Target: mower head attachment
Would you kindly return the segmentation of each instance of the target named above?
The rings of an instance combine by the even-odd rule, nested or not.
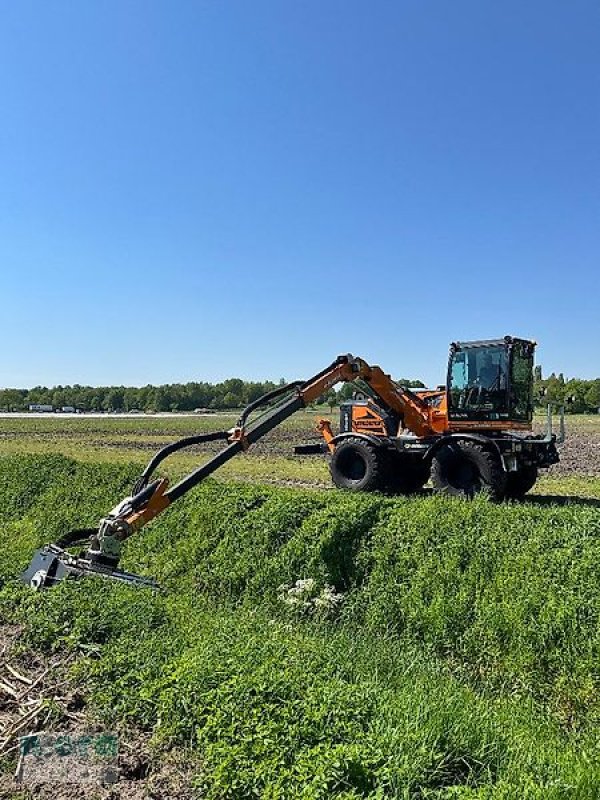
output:
[[[55,544],[49,544],[36,551],[28,568],[21,576],[22,581],[27,585],[36,590],[51,587],[65,579],[93,576],[105,578],[138,587],[156,590],[160,588],[154,579],[141,576],[121,570],[115,566],[89,557],[88,553],[75,556]]]
[[[158,585],[153,579],[127,572],[118,568],[122,544],[144,521],[144,511],[151,519],[164,507],[162,500],[167,481],[156,481],[121,501],[110,513],[100,520],[98,528],[92,529],[88,528],[73,530],[65,534],[55,543],[49,544],[36,551],[28,568],[21,576],[24,583],[35,589],[51,587],[65,579],[94,576],[116,581],[139,587],[158,589]],[[87,548],[75,555],[66,549],[87,541]],[[152,502],[158,497],[158,510]]]

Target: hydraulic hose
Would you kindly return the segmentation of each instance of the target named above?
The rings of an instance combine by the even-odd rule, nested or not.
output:
[[[137,495],[147,484],[149,479],[159,464],[172,454],[178,451],[194,445],[214,441],[228,440],[230,434],[227,430],[185,437],[162,448],[153,456],[133,488],[133,495]]]
[[[304,385],[304,381],[295,381],[270,391],[257,399],[244,408],[237,424],[237,428],[244,428],[248,417],[255,410],[265,405],[284,394],[290,392],[291,390],[298,389]]]

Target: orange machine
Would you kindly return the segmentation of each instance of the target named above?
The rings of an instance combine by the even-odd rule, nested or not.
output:
[[[324,450],[329,452],[332,480],[340,488],[368,491],[377,490],[407,493],[417,491],[431,478],[435,492],[468,497],[483,491],[495,499],[521,496],[535,483],[538,469],[559,460],[550,426],[546,436],[534,436],[531,431],[533,404],[533,342],[508,336],[504,339],[452,344],[446,388],[434,390],[416,390],[401,386],[379,368],[351,355],[343,355],[308,381],[298,381],[279,387],[246,407],[233,430],[187,437],[162,448],[151,460],[131,491],[95,528],[70,531],[57,542],[37,551],[23,579],[36,589],[54,584],[64,578],[97,575],[137,585],[153,586],[153,581],[118,569],[122,542],[230,459],[245,450],[302,407],[310,405],[338,383],[360,381],[370,398],[341,405],[340,432],[335,436],[328,420],[318,423],[325,440]],[[158,466],[171,454],[194,444],[222,440],[224,448],[171,488],[165,478],[151,479]],[[66,548],[88,539],[88,548],[75,556]],[[321,445],[298,446],[298,453],[321,452]]]
[[[356,376],[367,398],[341,404],[339,433],[335,436],[329,420],[321,420],[318,426],[331,457],[330,467],[333,481],[338,487],[357,490],[390,490],[407,494],[419,490],[430,478],[435,491],[467,497],[484,490],[494,499],[517,498],[525,494],[537,481],[538,469],[556,463],[558,456],[550,422],[545,436],[532,435],[533,401],[533,363],[535,341],[507,336],[501,339],[456,343],[451,344],[446,385],[435,390],[411,389],[399,385],[378,367],[368,365],[359,358]],[[313,453],[320,448],[311,445],[296,447],[297,454]]]

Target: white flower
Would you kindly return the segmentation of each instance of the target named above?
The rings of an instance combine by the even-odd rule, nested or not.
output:
[[[314,578],[298,579],[293,585],[283,584],[278,587],[278,599],[291,609],[308,614],[327,614],[335,612],[341,605],[345,598],[345,594],[336,592],[335,587],[326,584],[317,595],[316,591],[317,587]]]

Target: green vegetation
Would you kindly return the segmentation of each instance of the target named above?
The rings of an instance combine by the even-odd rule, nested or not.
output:
[[[553,373],[546,379],[541,378],[541,367],[536,371],[535,392],[539,405],[543,406],[548,403],[565,407],[565,411],[570,414],[593,413],[600,413],[600,377],[593,380],[585,380],[574,378],[566,379],[562,373],[557,376]]]
[[[260,382],[231,378],[217,384],[202,382],[136,387],[113,386],[101,387],[79,386],[35,387],[31,389],[18,389],[10,388],[0,389],[0,411],[27,411],[30,404],[47,405],[59,410],[66,407],[88,411],[105,412],[134,410],[156,412],[179,411],[192,411],[196,409],[222,410],[239,408],[247,405],[277,386],[285,385],[285,379],[280,379],[279,384],[268,381]],[[340,399],[351,397],[353,389],[350,384],[337,391],[331,390],[320,402],[335,405]],[[403,385],[424,387],[421,381],[402,380]]]
[[[79,386],[35,387],[31,389],[0,389],[0,409],[15,410],[27,410],[29,404],[39,404],[50,405],[58,409],[68,406],[88,411],[128,411],[132,409],[161,412],[166,411],[191,411],[197,408],[222,409],[239,407],[248,404],[276,386],[274,382],[251,382],[233,378],[217,384],[198,382],[139,387],[110,386],[102,387]],[[286,383],[283,378],[279,384]]]
[[[80,654],[73,679],[83,683],[95,708],[107,724],[150,732],[157,749],[185,747],[197,758],[196,780],[206,798],[484,798],[491,800],[596,798],[600,790],[597,732],[599,718],[600,576],[597,569],[600,516],[594,503],[499,505],[434,498],[396,498],[206,482],[127,543],[125,566],[156,576],[166,591],[156,594],[95,581],[66,584],[42,594],[32,593],[12,580],[38,545],[75,526],[91,525],[126,492],[139,466],[84,463],[58,455],[0,458],[0,502],[4,511],[0,527],[0,619],[24,625],[23,646],[47,652],[67,648]]]

